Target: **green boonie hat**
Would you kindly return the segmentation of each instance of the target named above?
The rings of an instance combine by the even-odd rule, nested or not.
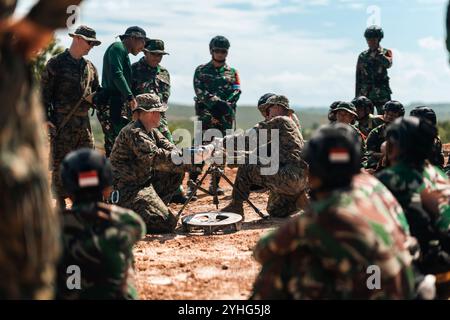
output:
[[[164,55],[168,55],[170,54],[164,51],[165,49],[164,43],[162,40],[156,39],[151,39],[149,42],[148,40],[144,49],[145,52],[160,54]]]
[[[145,30],[140,27],[136,26],[132,26],[127,29],[123,35],[119,35],[120,40],[124,40],[124,38],[129,37],[143,38],[147,42],[151,40],[148,38],[147,37]]]
[[[274,95],[267,99],[266,103],[265,103],[259,107],[260,111],[263,112],[267,112],[268,107],[272,105],[279,105],[283,107],[288,111],[292,113],[296,112],[294,110],[290,108],[289,104],[289,100],[286,96],[282,95]]]
[[[87,26],[83,25],[81,26],[79,26],[74,33],[69,33],[69,35],[70,37],[79,36],[83,38],[84,40],[88,41],[93,42],[95,46],[97,46],[101,44],[101,40],[100,42],[97,38],[96,40],[96,34],[95,30]]]
[[[333,111],[333,113],[335,113],[339,110],[343,110],[347,111],[347,112],[352,114],[357,117],[356,107],[351,103],[345,102],[341,102]]]
[[[167,106],[162,104],[160,99],[159,96],[153,93],[145,93],[147,94],[142,94],[137,96],[136,99],[138,104],[137,108],[132,111],[141,110],[147,112],[163,112],[167,111],[168,107]]]

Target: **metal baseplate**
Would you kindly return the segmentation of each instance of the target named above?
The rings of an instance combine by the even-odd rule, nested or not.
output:
[[[241,215],[229,212],[205,212],[187,216],[182,219],[182,224],[185,231],[189,233],[194,232],[202,231],[206,234],[210,235],[216,232],[225,230],[231,227],[235,231],[241,230],[243,217]]]

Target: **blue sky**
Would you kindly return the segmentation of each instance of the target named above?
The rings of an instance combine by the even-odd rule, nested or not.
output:
[[[102,56],[108,45],[130,25],[139,25],[146,29],[151,38],[163,39],[171,55],[164,58],[162,64],[169,69],[172,77],[172,102],[189,104],[193,102],[192,76],[196,66],[209,61],[208,43],[211,37],[220,34],[228,37],[231,42],[229,63],[240,71],[243,92],[240,104],[254,104],[261,95],[269,91],[287,95],[295,106],[326,106],[335,100],[352,100],[354,93],[354,81],[355,67],[358,54],[367,48],[362,34],[369,23],[379,22],[386,32],[382,45],[394,50],[394,64],[390,72],[393,98],[408,103],[420,101],[429,102],[450,102],[450,71],[444,43],[445,36],[444,21],[447,0],[230,0],[167,0],[163,1],[123,0],[87,0],[81,7],[81,22],[96,29],[103,45],[95,48],[88,57],[101,70]],[[21,0],[19,4],[19,15],[27,10],[34,1]],[[66,31],[57,33],[64,47],[70,45],[70,39]],[[140,55],[131,59],[136,62]]]

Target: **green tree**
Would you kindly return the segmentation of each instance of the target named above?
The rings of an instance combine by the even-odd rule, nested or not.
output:
[[[45,68],[45,66],[48,60],[54,56],[64,51],[64,48],[59,44],[59,40],[55,38],[54,38],[52,42],[46,47],[48,48],[43,49],[40,53],[32,63],[32,70],[34,78],[39,82],[41,78],[41,75]]]

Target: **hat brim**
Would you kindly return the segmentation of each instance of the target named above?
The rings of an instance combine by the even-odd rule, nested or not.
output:
[[[162,50],[154,50],[144,49],[143,51],[148,53],[152,53],[165,55],[169,55],[170,54]]]
[[[351,110],[344,108],[336,108],[332,111],[335,112],[336,112],[340,110],[343,110],[355,116],[356,117],[358,116],[357,113]]]
[[[154,108],[147,110],[142,107],[139,107],[139,106],[132,111],[134,112],[138,110],[141,110],[145,112],[166,112],[168,110],[168,106],[162,105],[158,106],[160,107]]]
[[[80,34],[70,33],[69,32],[69,36],[73,38],[74,36],[78,36],[83,38],[84,40],[93,42],[94,44],[94,46],[98,46],[101,45],[102,42],[99,40],[94,38],[90,38]]]
[[[273,105],[277,105],[281,106],[288,111],[288,112],[293,113],[296,111],[294,110],[289,107],[288,107],[285,105],[277,103],[269,103],[267,102],[257,107],[261,113],[266,113],[269,106]]]

